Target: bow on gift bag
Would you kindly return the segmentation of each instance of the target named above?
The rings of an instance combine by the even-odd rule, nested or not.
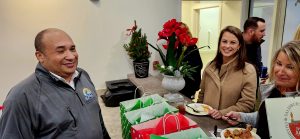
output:
[[[151,134],[150,137],[150,139],[207,139],[209,138],[202,129],[198,127],[199,128],[191,128],[186,130],[182,130],[178,132],[175,132],[173,133],[160,136]]]
[[[159,135],[171,134],[169,133],[177,132],[181,130],[186,130],[186,129],[198,127],[197,123],[190,119],[179,113],[175,114],[167,114],[160,118],[159,118],[145,122],[140,124],[134,125],[131,128],[131,133],[132,139],[150,139],[150,135],[152,134]]]

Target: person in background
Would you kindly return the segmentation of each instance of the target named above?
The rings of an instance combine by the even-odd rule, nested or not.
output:
[[[260,78],[262,71],[263,64],[262,62],[261,45],[264,41],[263,37],[265,36],[265,32],[266,28],[265,21],[263,18],[257,17],[250,17],[245,21],[243,29],[244,27],[243,37],[245,42],[247,55],[247,62],[253,64],[256,69],[257,79],[256,98],[258,102],[258,104],[261,100],[260,84],[265,84],[267,79],[268,79],[268,74],[265,70],[263,74],[267,74],[262,78]]]
[[[193,46],[189,46],[185,52],[185,56],[183,60],[183,62],[187,62],[193,67],[197,67],[196,70],[196,72],[192,73],[192,75],[193,79],[187,77],[183,78],[185,79],[185,86],[180,92],[184,95],[189,98],[193,98],[197,90],[198,92],[199,88],[199,84],[201,83],[201,72],[203,65],[203,64],[199,51],[198,47],[195,45]],[[184,23],[182,23],[182,27],[187,27],[185,28],[189,29],[187,25]],[[180,54],[182,50],[183,49],[177,49],[177,54]],[[192,36],[192,34],[188,30],[190,36]],[[178,56],[179,58],[179,55]]]
[[[267,94],[267,98],[278,98],[282,97],[300,95],[299,89],[300,85],[300,41],[291,41],[286,44],[277,51],[274,56],[272,60],[270,79],[274,84],[270,90]],[[238,121],[249,123],[257,128],[257,133],[262,139],[266,139],[270,138],[266,110],[265,105],[265,101],[263,101],[259,108],[258,112],[249,113],[237,112],[232,111],[224,115],[222,118],[232,125],[236,125],[238,123],[229,119],[235,119]]]
[[[300,24],[299,24],[297,29],[294,35],[294,39],[292,40],[300,40]]]
[[[257,71],[257,79],[260,79],[258,78],[261,72],[261,68],[263,65],[262,60],[261,49],[261,45],[264,41],[263,38],[265,35],[265,30],[266,28],[265,21],[263,18],[257,17],[250,17],[245,21],[244,25],[243,29],[244,27],[243,37],[245,42],[247,55],[248,62],[254,65]]]
[[[250,112],[254,110],[254,106],[256,99],[255,95],[256,91],[256,72],[254,66],[246,62],[246,50],[243,39],[242,32],[237,28],[233,26],[226,26],[221,32],[219,37],[217,54],[213,60],[208,64],[204,70],[203,74],[203,78],[200,86],[201,92],[200,90],[198,101],[202,103],[210,105],[214,109],[209,111],[209,115],[216,119],[220,119],[223,115],[231,111]]]
[[[38,61],[35,72],[15,86],[10,90],[4,104],[4,108],[0,122],[0,139],[33,139],[37,138],[44,139],[48,138],[65,139],[111,139],[105,127],[97,97],[95,88],[87,72],[77,67],[78,63],[78,54],[74,43],[69,35],[60,29],[53,28],[49,28],[38,33],[35,39],[35,55]]]

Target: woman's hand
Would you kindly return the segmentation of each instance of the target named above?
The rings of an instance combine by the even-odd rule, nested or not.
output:
[[[232,111],[228,113],[223,116],[222,115],[222,119],[227,121],[230,125],[234,126],[238,124],[241,120],[241,117],[239,112],[236,112]]]
[[[269,75],[267,74],[265,78],[260,78],[260,84],[265,84],[268,79],[269,79]]]
[[[219,119],[223,117],[222,116],[221,112],[215,109],[211,109],[213,110],[210,110],[208,114],[213,118],[215,119]]]

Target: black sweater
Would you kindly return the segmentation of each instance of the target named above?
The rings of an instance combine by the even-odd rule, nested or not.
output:
[[[192,45],[194,46],[189,46],[185,52],[186,57],[182,60],[185,62],[187,62],[193,67],[198,66],[195,73],[192,74],[192,76],[194,79],[194,80],[187,77],[183,78],[185,79],[185,86],[180,92],[186,96],[187,97],[191,98],[191,96],[193,96],[197,90],[199,90],[200,85],[201,81],[201,70],[203,66],[202,60],[200,55],[199,50],[197,47],[196,45]],[[194,50],[197,49],[198,49],[198,50]],[[186,55],[187,54],[189,55]]]

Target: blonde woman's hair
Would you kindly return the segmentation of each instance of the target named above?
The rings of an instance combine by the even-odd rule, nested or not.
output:
[[[296,41],[291,41],[282,46],[279,50],[278,49],[273,57],[271,65],[270,78],[271,81],[274,81],[274,67],[276,63],[277,58],[280,52],[282,52],[286,54],[288,58],[295,68],[294,67],[294,72],[299,73],[300,73],[300,40]],[[298,74],[298,80],[296,88],[297,91],[299,91],[299,88],[300,74]]]
[[[296,40],[300,41],[300,24],[299,24],[297,29],[294,35],[294,39],[292,40],[298,41]]]

